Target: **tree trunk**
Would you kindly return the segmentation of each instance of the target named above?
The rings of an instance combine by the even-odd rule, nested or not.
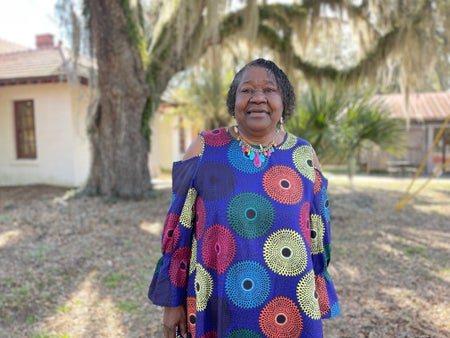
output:
[[[91,36],[98,66],[98,83],[101,96],[96,114],[89,128],[89,132],[92,151],[92,160],[89,178],[87,184],[87,189],[104,196],[123,198],[140,198],[151,189],[151,184],[148,163],[149,141],[144,134],[142,127],[143,115],[149,93],[142,61],[138,47],[132,40],[130,31],[127,25],[127,19],[123,6],[124,1],[116,0],[92,0],[87,2],[90,14]]]

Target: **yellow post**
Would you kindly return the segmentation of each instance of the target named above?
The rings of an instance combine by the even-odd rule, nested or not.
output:
[[[439,170],[445,166],[448,161],[442,164],[442,166],[437,170],[433,174],[416,192],[410,194],[410,191],[414,183],[422,171],[428,159],[439,140],[444,132],[447,125],[450,121],[450,113],[444,121],[433,142],[427,153],[422,161],[413,178],[411,182],[402,196],[399,202],[396,207],[396,211],[400,210],[416,196],[429,182],[433,178],[438,174]]]

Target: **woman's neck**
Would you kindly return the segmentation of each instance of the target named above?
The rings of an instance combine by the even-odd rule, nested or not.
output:
[[[265,133],[261,135],[254,134],[250,135],[237,126],[236,125],[229,129],[231,129],[234,137],[238,138],[240,137],[244,139],[248,143],[254,145],[262,145],[264,146],[275,143],[277,144],[281,142],[282,138],[284,137],[284,133],[277,129],[276,129],[271,132]]]

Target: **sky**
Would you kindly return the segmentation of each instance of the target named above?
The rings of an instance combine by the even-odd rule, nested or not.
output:
[[[35,36],[39,34],[45,34],[49,33],[53,34],[55,43],[61,39],[62,34],[54,14],[54,6],[58,0],[20,0],[6,1],[4,0],[0,2],[0,38],[31,48],[35,48]]]
[[[58,26],[57,19],[55,18],[54,9],[57,0],[12,0],[14,1],[0,0],[0,38],[21,45],[31,48],[35,48],[35,36],[39,34],[45,34],[49,33],[53,34],[55,43],[62,39],[62,34],[61,30]],[[275,2],[290,2],[293,0],[279,0]]]

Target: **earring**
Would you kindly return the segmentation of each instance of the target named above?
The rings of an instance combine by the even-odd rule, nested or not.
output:
[[[279,122],[279,126],[280,130],[284,132],[285,131],[284,128],[284,120],[282,115]]]
[[[238,127],[238,123],[236,119],[235,114],[233,114],[233,117],[235,121],[235,126],[234,124],[233,129],[235,133],[235,134],[239,134]]]

